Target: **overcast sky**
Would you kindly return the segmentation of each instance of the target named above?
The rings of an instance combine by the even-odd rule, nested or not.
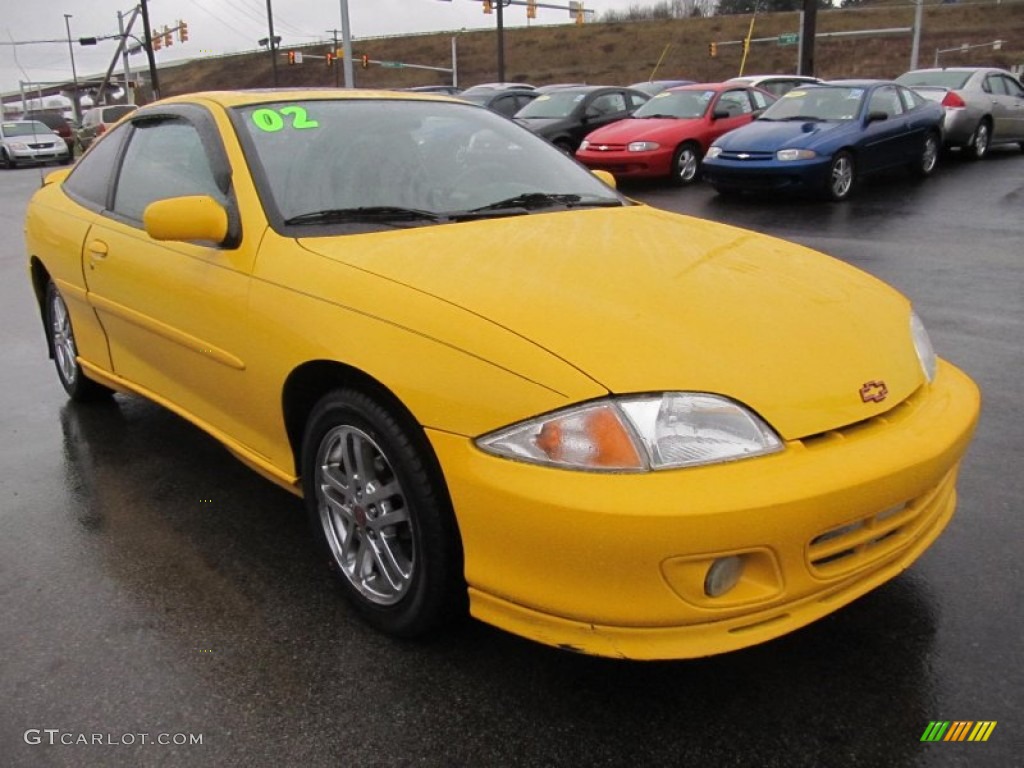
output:
[[[107,40],[93,47],[81,47],[76,40],[81,37],[98,37],[118,33],[117,11],[128,16],[133,6],[129,0],[3,0],[18,10],[0,15],[0,92],[18,91],[19,82],[51,82],[71,79],[71,55],[68,49],[64,14],[71,14],[70,26],[76,70],[81,77],[104,73],[116,50],[116,40]],[[151,25],[156,29],[176,26],[178,18],[187,21],[190,41],[156,53],[158,64],[208,55],[257,49],[257,41],[267,36],[267,0],[148,0]],[[407,33],[495,27],[495,15],[483,15],[480,0],[348,0],[352,34],[354,38]],[[275,34],[282,36],[282,46],[330,39],[329,29],[340,28],[340,0],[272,0]],[[608,10],[650,5],[654,0],[584,0],[584,6],[599,15]],[[570,23],[567,11],[539,9],[536,24]],[[527,23],[525,6],[512,6],[505,11],[505,26],[522,26]],[[132,70],[145,69],[145,55],[130,56]],[[567,0],[540,0],[556,5],[568,5]],[[12,45],[37,40],[54,40],[59,42]],[[141,18],[132,31],[142,37]]]

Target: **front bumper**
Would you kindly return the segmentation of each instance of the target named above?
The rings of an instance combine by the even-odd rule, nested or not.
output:
[[[630,152],[626,151],[606,152],[588,150],[577,150],[576,159],[592,170],[603,170],[613,174],[617,178],[641,178],[669,176],[673,152],[670,148],[644,152]]]
[[[644,474],[613,475],[556,470],[491,457],[460,436],[428,431],[448,481],[462,536],[471,612],[482,620],[539,642],[592,654],[642,659],[698,657],[742,648],[785,634],[841,607],[906,569],[935,539],[954,513],[956,472],[976,423],[981,398],[973,382],[953,366],[942,362],[937,380],[883,415],[846,429],[791,443],[780,454],[714,466]],[[737,587],[715,599],[704,595],[704,580],[711,563],[726,556],[742,557],[745,567]]]
[[[59,143],[51,146],[18,148],[8,147],[7,151],[12,160],[17,163],[37,162],[41,163],[65,160],[71,155],[67,146],[62,139]]]
[[[819,190],[824,188],[829,178],[831,157],[819,157],[814,159],[787,162],[751,160],[746,161],[725,159],[705,160],[703,166],[703,178],[717,188],[751,191]]]

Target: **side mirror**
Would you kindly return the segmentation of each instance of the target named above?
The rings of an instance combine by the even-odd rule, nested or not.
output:
[[[881,111],[871,111],[867,116],[867,124],[878,121],[884,121],[888,119],[888,113]]]
[[[590,171],[594,176],[615,190],[616,187],[616,181],[613,175],[608,171],[597,169]]]
[[[731,115],[729,111],[725,109],[716,109],[712,114],[712,120],[724,119],[729,118]]]
[[[206,241],[219,245],[224,243],[228,237],[229,223],[228,214],[225,208],[213,198],[204,195],[171,198],[157,201],[146,207],[143,216],[143,222],[147,234],[155,240],[166,241]]]
[[[54,184],[58,184],[64,181],[70,173],[72,169],[70,168],[63,168],[61,169],[55,170],[47,174],[43,180],[43,186]]]

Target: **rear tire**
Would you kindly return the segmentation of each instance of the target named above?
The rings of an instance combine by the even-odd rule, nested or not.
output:
[[[90,379],[86,376],[77,360],[77,347],[69,313],[60,292],[52,280],[47,283],[45,302],[45,316],[46,330],[59,380],[71,400],[79,402],[90,402],[108,398],[113,394],[112,390]]]
[[[925,178],[933,174],[936,168],[941,145],[941,141],[938,135],[934,133],[929,133],[924,140],[921,154],[917,160],[911,166],[913,173],[920,178]]]
[[[347,389],[332,391],[315,406],[307,423],[302,452],[303,491],[311,528],[335,573],[348,600],[367,623],[385,633],[400,637],[416,637],[429,632],[465,608],[466,588],[462,572],[461,546],[447,491],[437,473],[427,440],[416,425],[408,425],[381,402],[362,391]]]
[[[991,128],[987,118],[983,118],[979,123],[974,132],[965,150],[967,154],[967,158],[974,161],[981,160],[987,155],[991,140]]]

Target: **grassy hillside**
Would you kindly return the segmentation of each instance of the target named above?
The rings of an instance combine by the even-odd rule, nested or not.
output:
[[[717,81],[740,73],[741,45],[720,45],[717,59],[708,56],[708,43],[740,40],[747,34],[750,16],[719,16],[707,18],[532,27],[506,29],[506,79],[541,84],[560,82],[627,83],[648,79],[664,51],[665,57],[655,77]],[[942,4],[925,6],[919,66],[931,66],[935,50],[1000,40],[1006,41],[999,52],[989,47],[942,55],[942,64],[994,65],[1007,68],[1024,62],[1024,2],[1016,1],[996,4]],[[814,73],[821,77],[894,77],[910,67],[911,34],[897,36],[817,40]],[[269,87],[273,82],[268,52],[197,60],[160,70],[162,94],[171,95],[207,89]],[[355,55],[367,54],[373,59],[450,67],[451,33],[438,34],[372,39],[355,42]],[[818,33],[913,26],[913,6],[903,5],[818,12]],[[458,36],[459,80],[462,86],[496,79],[496,37],[494,31],[467,31]],[[367,69],[355,68],[356,84],[361,87],[390,88],[450,82],[449,75],[406,68],[388,68],[372,65]],[[752,44],[744,72],[796,72],[797,47],[770,42]],[[336,76],[320,58],[289,67],[282,56],[278,63],[278,81],[281,86],[331,86]],[[772,37],[799,30],[796,12],[758,15],[752,37]],[[324,45],[296,48],[308,54],[323,54],[328,48]]]

